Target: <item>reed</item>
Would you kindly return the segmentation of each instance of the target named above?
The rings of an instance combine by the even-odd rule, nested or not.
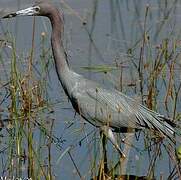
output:
[[[44,31],[37,35],[37,24],[34,18],[32,25],[31,43],[27,55],[18,52],[16,37],[13,33],[8,32],[10,22],[5,25],[1,25],[6,32],[3,32],[5,39],[0,41],[0,125],[0,156],[2,160],[0,164],[0,175],[11,177],[28,177],[34,179],[56,179],[56,174],[62,175],[66,169],[70,169],[68,175],[75,176],[79,179],[142,179],[169,179],[180,178],[180,160],[175,151],[178,145],[175,146],[155,133],[149,132],[120,133],[116,136],[128,159],[121,159],[104,135],[93,129],[77,116],[70,115],[71,110],[67,104],[67,99],[57,90],[58,97],[52,93],[54,88],[59,88],[58,81],[54,80],[54,69],[49,40],[49,28],[43,20]],[[82,35],[86,37],[86,46],[80,51],[74,49],[72,57],[68,55],[68,59],[74,58],[73,56],[89,60],[83,65],[77,65],[81,72],[92,78],[98,78],[106,86],[111,86],[129,95],[137,96],[138,102],[142,103],[151,109],[164,114],[179,123],[180,117],[180,91],[181,87],[180,76],[180,29],[175,14],[180,5],[177,1],[171,2],[165,1],[152,2],[148,5],[141,1],[116,1],[103,2],[94,0],[85,18],[69,4],[62,0],[62,4],[75,20],[79,22]],[[65,42],[69,43],[70,47],[74,47],[74,31],[70,33],[68,29],[65,33]],[[108,30],[106,35],[102,33],[101,39],[97,38],[100,34],[100,23],[106,23],[99,17],[105,17],[109,20],[105,26]],[[73,38],[69,41],[66,37],[69,32]],[[165,168],[160,167],[166,160],[167,164]],[[58,122],[62,125],[61,132],[58,128]],[[99,64],[94,65],[94,61],[98,58]],[[102,12],[100,7],[104,7],[107,12]],[[5,59],[10,59],[8,65]],[[75,122],[75,117],[81,120]],[[166,171],[167,177],[161,171]],[[145,164],[144,172],[141,171]],[[75,47],[79,49],[79,44]]]

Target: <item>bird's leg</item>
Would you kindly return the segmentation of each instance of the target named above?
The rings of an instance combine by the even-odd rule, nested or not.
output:
[[[120,147],[117,142],[117,140],[116,140],[114,135],[111,129],[107,126],[103,126],[102,125],[101,130],[104,134],[111,142],[118,151],[123,159],[124,158],[126,157],[124,153],[122,151]]]
[[[108,170],[107,161],[107,155],[106,146],[106,142],[107,138],[103,132],[104,131],[100,131],[100,134],[102,142],[103,156],[104,162],[104,166],[103,164],[104,168],[104,172],[106,173],[110,170]]]

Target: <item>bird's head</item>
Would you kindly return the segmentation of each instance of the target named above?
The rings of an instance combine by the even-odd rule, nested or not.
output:
[[[42,1],[38,3],[37,3],[34,5],[25,9],[20,10],[15,12],[10,13],[4,16],[3,18],[9,18],[19,16],[46,16],[50,17],[48,16],[53,12],[57,11],[57,9],[53,6],[51,5],[53,4],[42,2]]]

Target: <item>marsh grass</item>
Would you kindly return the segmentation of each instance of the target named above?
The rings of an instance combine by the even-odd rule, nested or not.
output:
[[[3,135],[6,139],[3,150],[2,149],[1,154],[5,154],[8,156],[2,156],[1,172],[3,177],[7,177],[11,178],[16,177],[28,177],[34,179],[53,179],[52,171],[51,146],[52,143],[56,144],[59,149],[61,149],[61,140],[56,137],[52,134],[54,126],[53,118],[50,116],[45,117],[44,113],[51,113],[52,110],[46,99],[47,95],[47,84],[45,80],[46,79],[38,80],[34,73],[33,63],[34,57],[34,48],[35,26],[35,21],[33,23],[32,46],[29,54],[27,58],[28,60],[28,64],[24,66],[24,60],[16,52],[16,41],[12,38],[8,32],[6,38],[11,42],[10,55],[11,62],[10,63],[10,72],[6,73],[8,76],[9,82],[1,86],[1,92],[7,91],[8,96],[6,94],[1,102],[1,106],[7,103],[8,105],[6,110],[2,109],[2,113],[6,111],[7,120],[6,121],[2,119],[3,125],[5,129]],[[42,74],[46,74],[47,69],[45,69],[46,57],[49,54],[45,54],[44,44],[46,40],[44,34],[41,36],[42,40],[41,48],[42,46],[41,62],[43,62],[39,68]],[[2,64],[5,64],[2,57]],[[3,48],[5,48],[6,44]]]
[[[34,18],[32,28],[32,35],[31,47],[26,58],[19,55],[16,49],[16,42],[9,32],[5,33],[6,35],[1,46],[0,61],[3,68],[3,73],[5,80],[0,76],[0,87],[1,91],[0,108],[0,128],[2,128],[2,140],[1,159],[2,175],[10,177],[16,176],[17,177],[27,176],[33,179],[52,179],[56,178],[55,166],[62,163],[64,156],[68,156],[77,177],[81,179],[113,179],[155,179],[172,179],[181,177],[180,166],[180,161],[177,156],[174,146],[153,132],[149,132],[129,134],[121,133],[117,135],[119,141],[127,157],[131,157],[135,164],[135,175],[128,174],[133,168],[129,158],[125,159],[121,159],[115,150],[110,144],[105,136],[97,131],[94,131],[88,134],[84,133],[84,125],[75,132],[84,134],[79,143],[75,142],[63,150],[61,149],[64,142],[61,138],[54,135],[54,128],[56,128],[56,118],[54,121],[54,108],[50,99],[49,84],[50,69],[52,65],[51,47],[46,45],[49,40],[46,32],[42,32],[40,39],[40,54],[38,54],[39,66],[36,66],[35,41],[35,36],[36,23]],[[117,84],[112,82],[118,90],[125,92],[137,93],[143,104],[154,110],[161,109],[161,112],[171,118],[175,122],[179,121],[180,117],[180,90],[181,86],[180,77],[180,42],[179,37],[174,34],[174,24],[172,31],[167,36],[163,35],[164,28],[168,28],[168,24],[172,24],[171,20],[177,6],[177,2],[169,4],[166,0],[152,6],[144,3],[139,8],[140,2],[136,1],[127,2],[113,1],[109,1],[110,23],[110,35],[111,43],[107,46],[109,51],[104,53],[98,45],[94,34],[96,31],[97,16],[99,15],[99,7],[101,2],[94,0],[92,6],[90,19],[84,19],[76,11],[63,1],[62,4],[75,16],[81,21],[82,27],[84,29],[89,40],[88,51],[88,66],[81,67],[84,71],[88,71],[94,74],[103,75],[104,81],[110,73],[114,74]],[[80,161],[73,152],[82,144],[86,145],[86,156],[84,164],[89,164],[86,173],[82,173]],[[166,157],[169,176],[165,177],[161,172],[157,172],[157,164]],[[122,6],[129,12],[130,8],[134,8],[135,17],[129,25],[125,26],[127,19],[124,19]],[[10,56],[10,71],[6,70],[6,64],[2,54],[6,54],[6,50],[2,50],[10,44],[8,52]],[[161,14],[162,20],[157,17],[159,22],[155,24],[152,20],[155,6]],[[146,163],[148,167],[144,176],[140,176],[142,173],[141,165],[145,163],[141,156],[147,156]],[[115,52],[115,54],[112,58],[111,64],[106,65],[106,61],[105,54]],[[52,148],[56,147],[60,153],[56,164],[54,160]],[[92,61],[95,57],[94,52],[103,65],[92,65]],[[68,125],[67,131],[72,128],[74,121]],[[136,141],[137,139],[142,141],[141,148]],[[24,58],[29,62],[24,66]],[[130,77],[124,78],[125,73],[129,74]],[[131,30],[127,31],[127,28],[132,26]],[[126,53],[122,56],[122,52]]]
[[[152,43],[155,43],[155,39],[160,38],[159,34],[162,30],[173,11],[176,6],[176,3],[169,6],[166,2],[165,7],[165,20],[163,20],[157,30],[153,39],[150,33],[149,17],[151,14],[151,7],[148,5],[145,6],[145,14],[143,20],[143,25],[140,24],[141,34],[140,38],[137,42],[133,48],[128,48],[128,57],[130,57],[130,61],[137,72],[139,78],[139,82],[138,91],[141,97],[143,103],[151,109],[156,110],[161,104],[159,100],[160,93],[166,92],[164,96],[162,96],[165,108],[167,115],[171,117],[172,120],[176,122],[178,120],[179,112],[176,110],[179,105],[179,99],[178,94],[180,94],[180,81],[178,80],[177,71],[175,67],[179,64],[180,48],[177,44],[177,40],[170,34],[170,37],[164,38],[157,47]],[[165,148],[170,158],[170,163],[174,165],[169,177],[168,178],[172,177],[172,175],[176,178],[180,177],[180,168],[179,161],[174,154],[175,148],[169,145],[165,145],[163,141],[158,139],[150,138],[150,133],[146,131],[145,138],[145,150],[147,149],[150,159],[150,163],[147,174],[147,178],[151,179],[155,177],[155,167],[158,160],[161,156],[163,149]],[[107,159],[103,158],[100,162],[100,168],[99,175],[94,179],[101,179],[114,178],[118,175],[114,172],[110,178],[108,171],[108,167],[105,167],[105,164],[110,164]],[[116,15],[116,7],[117,2],[111,2],[110,7],[115,8],[112,15],[112,22],[115,22]],[[109,72],[104,67],[98,66],[97,72]],[[88,68],[84,68],[91,70],[95,72],[96,68],[91,66]],[[130,165],[122,163],[123,167],[122,166],[121,170]],[[120,77],[121,86],[122,88],[122,68]],[[138,4],[134,3],[136,9],[138,10]],[[121,27],[122,33],[125,34],[124,28]],[[115,167],[120,166],[119,160]],[[129,178],[139,179],[139,177],[132,177]],[[138,16],[140,16],[139,11],[136,11]],[[129,144],[128,151],[132,148]],[[137,51],[140,49],[139,55],[137,55]],[[143,17],[138,17],[139,21]],[[112,28],[114,29],[114,24],[112,24]],[[162,6],[161,2],[158,7]],[[163,178],[162,174],[159,178]],[[125,44],[126,48],[127,46],[126,42]],[[132,83],[136,85],[138,83]],[[145,94],[145,88],[147,93]],[[137,59],[134,57],[138,56]],[[121,17],[119,13],[119,18]],[[121,21],[122,26],[122,18]],[[161,90],[159,89],[161,86]],[[170,149],[167,147],[171,147]],[[128,175],[127,179],[129,179]]]

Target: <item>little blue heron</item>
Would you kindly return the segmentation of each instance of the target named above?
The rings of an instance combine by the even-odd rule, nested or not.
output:
[[[116,148],[120,154],[124,156],[113,134],[113,130],[117,131],[122,128],[128,127],[134,129],[146,129],[155,130],[159,132],[164,136],[166,136],[174,142],[175,125],[172,121],[140,104],[135,100],[118,91],[114,89],[108,89],[101,87],[101,85],[91,80],[89,80],[78,74],[73,71],[69,66],[67,62],[67,58],[64,49],[62,40],[63,28],[63,23],[62,16],[56,7],[50,3],[46,2],[38,2],[34,6],[8,14],[3,18],[9,18],[17,16],[44,16],[48,17],[51,23],[52,27],[51,43],[53,55],[55,63],[56,71],[60,82],[66,94],[70,100],[75,110],[87,121],[97,127],[103,132]]]

